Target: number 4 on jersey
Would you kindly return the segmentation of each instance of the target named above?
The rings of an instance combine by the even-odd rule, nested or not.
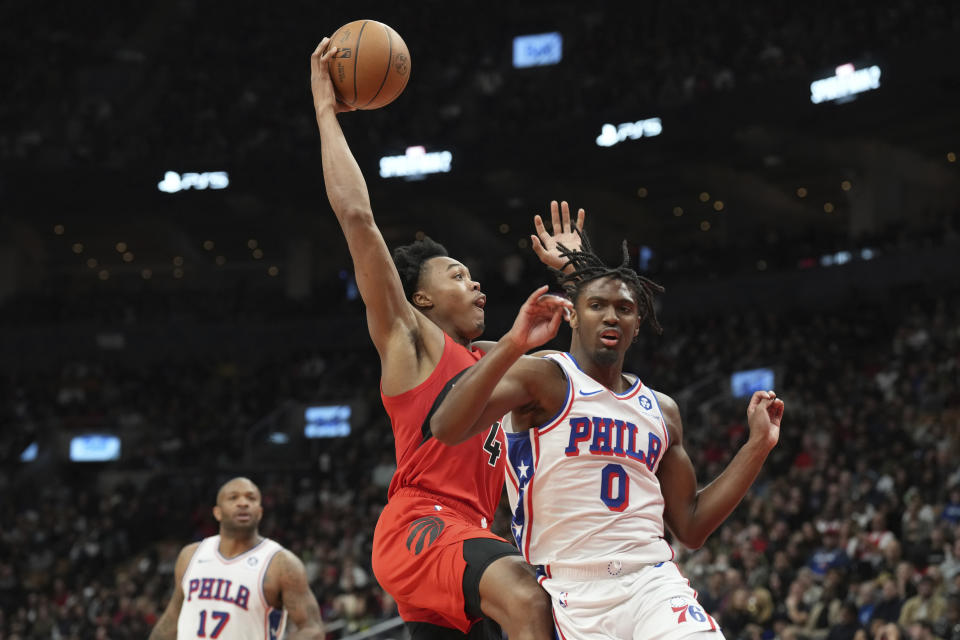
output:
[[[488,463],[490,466],[495,467],[501,455],[502,449],[502,444],[497,438],[500,428],[500,423],[498,422],[493,424],[484,443],[483,448],[489,455]]]

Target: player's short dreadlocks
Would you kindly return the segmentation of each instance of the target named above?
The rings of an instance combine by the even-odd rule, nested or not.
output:
[[[657,318],[654,306],[654,295],[664,292],[664,287],[637,273],[628,266],[630,259],[626,239],[622,244],[623,262],[617,267],[613,268],[608,266],[594,253],[587,236],[584,232],[577,230],[581,238],[581,249],[576,251],[559,244],[560,254],[566,261],[562,269],[572,266],[573,270],[568,273],[550,268],[557,276],[558,282],[575,303],[581,290],[586,283],[602,278],[609,277],[618,279],[627,284],[636,295],[641,321],[649,320],[651,328],[659,335],[663,330]]]

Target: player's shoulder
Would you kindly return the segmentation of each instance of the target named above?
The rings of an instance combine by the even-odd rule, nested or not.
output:
[[[682,442],[683,436],[683,431],[681,415],[679,407],[677,403],[672,397],[665,393],[650,389],[657,401],[665,423],[666,423],[672,443],[678,443]]]
[[[182,560],[189,561],[200,547],[202,541],[197,541],[188,544],[183,547],[180,551],[178,557],[178,563]]]
[[[201,541],[186,544],[179,552],[175,565],[175,576],[178,581],[185,574],[186,570],[201,544]]]
[[[679,425],[680,415],[679,407],[676,401],[666,393],[650,388],[650,390],[654,395],[660,407],[660,409],[666,419],[675,419],[677,425]]]
[[[650,387],[647,387],[649,391],[653,393],[660,404],[663,411],[669,409],[679,411],[677,402],[668,394]]]
[[[543,383],[552,380],[566,386],[567,374],[564,369],[561,358],[557,358],[556,354],[563,353],[556,351],[539,351],[520,357],[515,366],[517,371],[524,373],[538,382]]]
[[[298,578],[304,578],[306,574],[306,570],[304,564],[296,554],[282,546],[278,544],[278,548],[271,560],[268,569],[268,579],[276,579],[284,583],[288,582],[291,577]]]

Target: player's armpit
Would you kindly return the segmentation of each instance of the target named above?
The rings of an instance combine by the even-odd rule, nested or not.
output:
[[[669,447],[661,459],[657,475],[659,479],[664,499],[664,522],[679,542],[690,549],[696,549],[703,545],[703,540],[694,535],[694,521],[697,499],[697,483],[694,468],[688,454],[681,443],[671,442]]]
[[[704,540],[698,540],[694,530],[695,515],[698,499],[696,474],[691,460],[684,447],[682,421],[678,405],[669,395],[654,391],[668,430],[669,445],[660,462],[657,473],[664,499],[664,521],[677,540],[686,547],[693,549],[701,547]]]

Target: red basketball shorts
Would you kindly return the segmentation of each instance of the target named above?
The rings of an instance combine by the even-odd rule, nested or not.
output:
[[[492,549],[480,560],[470,559],[471,570],[477,577],[471,590],[476,590],[480,575],[488,564],[499,557],[518,552],[508,543],[481,526],[481,516],[468,507],[458,509],[453,502],[408,489],[394,495],[383,510],[374,533],[372,566],[379,584],[396,600],[401,617],[407,622],[423,622],[458,629],[465,633],[479,617],[479,611],[468,615],[464,591],[471,588],[465,584],[464,575],[469,562],[464,558],[464,541],[482,539],[502,542],[502,545],[483,545]]]

